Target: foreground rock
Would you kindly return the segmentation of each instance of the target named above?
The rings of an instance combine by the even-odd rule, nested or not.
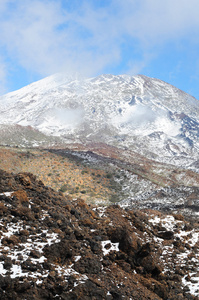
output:
[[[0,259],[0,299],[108,299],[198,299],[199,281],[198,245],[199,235],[198,223],[192,224],[184,219],[182,215],[165,215],[159,212],[150,210],[133,210],[127,211],[116,205],[103,208],[88,206],[82,199],[74,200],[68,199],[46,187],[31,174],[23,173],[15,175],[0,171],[0,226],[1,230],[0,243],[1,252]]]

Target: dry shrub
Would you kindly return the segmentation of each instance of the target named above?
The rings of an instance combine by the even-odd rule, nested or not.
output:
[[[14,245],[17,245],[19,242],[19,238],[17,236],[13,235],[12,236],[3,238],[2,240],[2,244],[4,245],[8,244],[6,245],[12,245],[10,244]]]
[[[67,204],[67,205],[64,206],[64,208],[70,212],[71,210],[71,206]]]
[[[31,185],[31,181],[29,176],[25,174],[19,173],[21,174],[18,174],[19,179],[21,183],[25,186],[30,186]]]
[[[90,227],[92,224],[92,223],[91,219],[87,218],[86,218],[81,221],[82,225]]]
[[[79,207],[85,211],[89,214],[90,214],[90,218],[93,219],[93,218],[96,219],[96,215],[94,211],[87,205],[83,199],[78,199],[78,203],[77,201],[78,207]]]
[[[84,208],[88,210],[90,208],[88,206],[83,199],[78,199],[78,202],[77,203],[79,207]]]
[[[18,233],[20,233],[20,235],[29,236],[29,231],[27,230],[22,230]]]
[[[22,217],[26,217],[24,218],[29,220],[32,219],[31,210],[27,207],[19,206],[19,207],[15,209],[12,213],[13,213],[13,215]]]
[[[0,203],[0,215],[3,215],[6,211],[7,213],[7,207],[5,207],[4,203]]]
[[[90,212],[92,217],[93,217],[95,220],[97,216],[96,216],[95,212],[91,210]]]
[[[19,190],[15,192],[14,192],[12,196],[14,196],[18,199],[21,204],[24,203],[25,203],[29,202],[26,192],[23,190]]]
[[[175,219],[175,220],[182,221],[184,221],[184,216],[180,214],[175,214],[173,215]]]

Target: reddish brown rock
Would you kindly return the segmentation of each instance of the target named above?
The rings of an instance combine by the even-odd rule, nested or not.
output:
[[[182,271],[180,266],[174,264],[177,256],[187,250],[185,243],[175,237],[174,231],[160,230],[161,226],[152,225],[149,220],[155,216],[164,218],[163,214],[154,211],[124,210],[118,205],[102,208],[89,206],[81,199],[73,201],[45,186],[30,173],[13,175],[0,170],[0,192],[15,191],[11,196],[1,196],[0,201],[1,233],[1,252],[0,261],[6,273],[0,275],[0,299],[34,300],[51,299],[91,299],[95,300],[127,299],[153,300],[168,299],[176,300],[183,299],[197,299],[184,288],[181,279],[189,273],[189,259],[195,256],[189,256]],[[161,255],[163,247],[173,250],[171,257]],[[13,268],[20,270],[19,275],[13,276]],[[192,229],[192,223],[186,223],[187,231]],[[186,222],[180,217],[176,217],[176,222]],[[190,246],[190,251],[197,252],[197,249]],[[192,279],[187,276],[187,281]],[[9,230],[13,234],[8,234]]]

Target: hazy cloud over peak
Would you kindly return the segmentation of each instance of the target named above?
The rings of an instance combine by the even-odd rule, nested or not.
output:
[[[89,76],[110,71],[114,73],[140,73],[159,55],[165,45],[173,43],[180,48],[183,40],[198,45],[199,20],[198,15],[199,4],[198,0],[145,0],[141,1],[135,0],[104,0],[98,1],[90,0],[84,1],[76,0],[72,1],[52,0],[20,0],[16,1],[10,0],[0,2],[0,55],[3,68],[1,72],[6,75],[1,77],[9,78],[9,74],[13,72],[19,68],[38,76],[45,76],[61,71],[65,71],[69,73],[78,72]]]

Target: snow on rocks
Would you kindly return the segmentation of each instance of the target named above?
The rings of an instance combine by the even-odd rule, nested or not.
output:
[[[103,241],[101,242],[102,246],[103,255],[107,255],[110,251],[119,251],[119,243],[113,243],[109,240],[105,241]]]
[[[198,296],[199,292],[199,276],[198,272],[194,273],[193,271],[192,273],[188,273],[190,274],[184,276],[182,280],[183,285],[188,287],[189,289],[191,294],[195,296]]]
[[[3,192],[5,193],[1,193],[0,196],[3,195],[7,196],[5,197],[9,197],[15,192]]]
[[[191,230],[188,229],[185,221],[179,220],[175,218],[175,215],[160,216],[154,215],[154,217],[149,219],[149,224],[161,231],[165,232],[172,232],[173,236],[169,242],[165,243],[165,239],[156,238],[156,242],[161,250],[161,254],[160,258],[164,265],[164,273],[175,274],[175,273],[183,275],[188,271],[188,275],[186,274],[182,279],[182,284],[189,290],[192,295],[198,296],[199,290],[199,283],[198,279],[199,269],[199,229],[198,227]],[[159,235],[159,231],[157,231],[157,235]]]
[[[7,223],[5,220],[0,222],[0,226],[5,230],[1,233],[0,244],[0,252],[3,253],[6,251],[6,258],[10,259],[10,263],[9,268],[5,268],[5,261],[0,263],[1,267],[0,271],[0,275],[5,275],[9,274],[12,278],[24,276],[27,276],[35,278],[41,278],[46,274],[39,272],[35,273],[34,271],[26,272],[26,268],[22,266],[29,260],[29,262],[32,266],[32,269],[37,269],[37,265],[42,263],[47,260],[43,254],[43,250],[46,245],[50,245],[54,243],[57,243],[61,240],[58,238],[58,234],[51,232],[47,230],[33,230],[29,231],[30,226],[24,226],[23,220],[16,223],[10,222]],[[20,243],[20,236],[24,234],[27,238],[21,239]],[[46,275],[49,273],[47,271]]]
[[[80,199],[73,201],[45,186],[32,175],[28,173],[13,175],[0,171],[0,194],[7,189],[9,184],[14,191],[12,195],[1,197],[0,224],[1,233],[0,238],[0,299],[7,299],[57,299],[76,299],[81,295],[82,299],[149,299],[153,300],[170,299],[193,299],[197,292],[197,285],[191,288],[191,282],[197,278],[198,266],[198,229],[184,220],[182,216],[171,215],[167,216],[159,212],[147,210],[124,210],[118,205],[100,208],[95,208]]]

